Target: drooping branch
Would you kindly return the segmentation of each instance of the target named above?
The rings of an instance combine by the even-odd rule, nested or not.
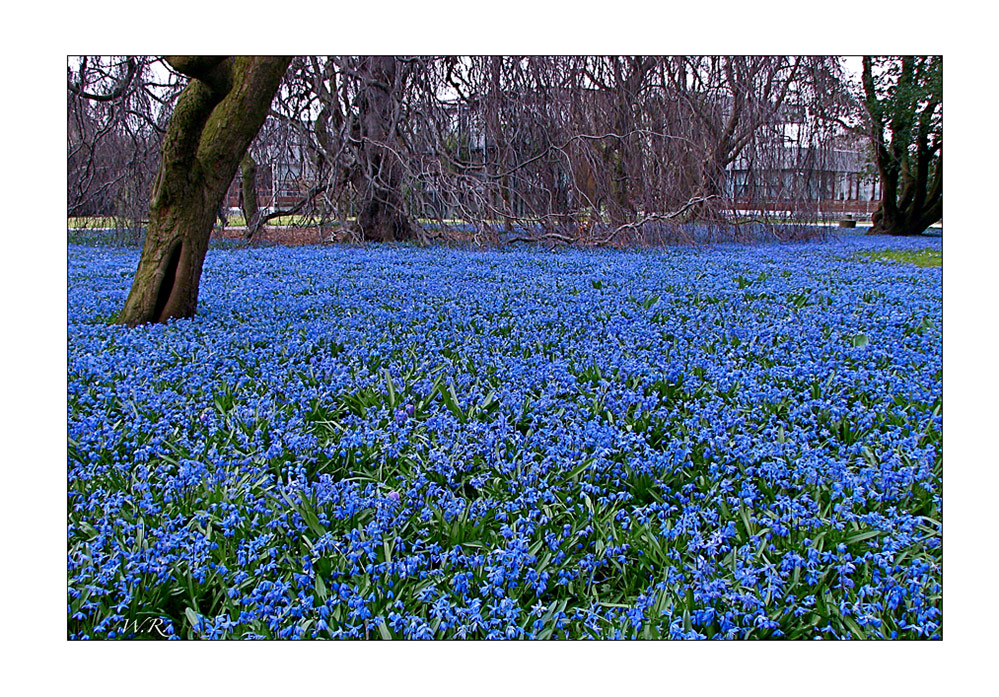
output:
[[[296,88],[284,90],[274,110],[274,137],[254,153],[272,159],[300,148],[281,175],[301,177],[299,195],[318,193],[309,208],[325,219],[357,220],[346,225],[372,240],[422,236],[424,228],[443,229],[462,223],[476,239],[512,236],[518,227],[562,232],[582,225],[602,236],[625,223],[667,216],[694,200],[695,207],[686,211],[720,223],[729,213],[718,204],[730,195],[730,165],[748,152],[740,173],[765,176],[788,165],[783,120],[796,113],[807,115],[807,99],[821,99],[822,92],[801,87],[809,74],[826,64],[824,57],[693,57],[684,59],[652,56],[363,57],[347,56],[303,59],[295,67]],[[808,191],[796,179],[744,190],[742,202],[763,211],[767,203],[748,200],[769,194],[796,207]],[[801,143],[812,155],[794,160],[792,167],[818,168],[816,140]]]
[[[75,83],[71,80],[68,81],[68,89],[73,94],[88,100],[98,102],[108,102],[120,99],[130,87],[139,69],[138,63],[135,58],[130,56],[125,60],[126,72],[120,79],[107,93],[99,94],[88,92],[82,87],[83,83],[86,61],[82,62],[80,74],[80,82]]]

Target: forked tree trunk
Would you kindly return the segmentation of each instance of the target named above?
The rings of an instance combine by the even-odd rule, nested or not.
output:
[[[194,316],[196,311],[201,273],[215,216],[244,153],[266,118],[271,101],[291,60],[287,57],[201,57],[179,56],[166,58],[175,69],[191,78],[172,114],[162,148],[162,161],[153,187],[145,243],[129,296],[117,320],[128,326]]]
[[[873,235],[914,236],[919,235],[942,218],[942,168],[940,164],[931,182],[927,171],[918,171],[914,177],[904,181],[900,187],[898,174],[885,169],[881,170],[883,196],[878,208],[872,216],[872,226],[868,233]]]

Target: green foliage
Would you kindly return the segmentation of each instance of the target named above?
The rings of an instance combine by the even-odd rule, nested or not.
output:
[[[925,138],[932,142],[942,140],[943,97],[942,56],[906,56],[902,57],[873,57],[865,60],[865,105],[875,125],[883,125],[885,138],[890,154],[903,157],[913,153],[919,138]],[[905,162],[897,162],[900,167]]]
[[[864,252],[859,252],[855,255],[855,259],[860,260],[890,261],[913,264],[922,268],[942,267],[942,251],[927,248],[915,250],[880,250]]]

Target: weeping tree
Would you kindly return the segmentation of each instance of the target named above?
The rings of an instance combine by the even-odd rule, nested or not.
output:
[[[355,182],[360,197],[357,224],[365,240],[392,241],[418,238],[420,230],[416,220],[410,215],[404,193],[404,178],[405,164],[401,160],[400,150],[403,146],[399,131],[403,114],[402,96],[410,66],[391,56],[368,56],[360,58],[358,69],[361,84],[358,96],[358,117],[355,123],[356,140],[359,144]]]
[[[596,169],[605,174],[605,195],[597,197],[596,205],[606,208],[611,226],[622,226],[635,218],[640,196],[635,190],[643,179],[636,144],[638,137],[648,132],[638,120],[643,113],[643,92],[649,88],[652,71],[663,63],[664,57],[648,56],[608,56],[599,58],[581,57],[580,74],[598,90],[587,111],[596,112],[589,120],[601,137],[590,142],[599,152],[601,163]]]
[[[240,57],[170,56],[165,59],[172,68],[191,79],[175,105],[163,142],[160,167],[153,185],[145,241],[133,285],[117,321],[128,326],[194,316],[196,310],[200,278],[211,232],[221,202],[248,147],[267,116],[270,105],[291,59],[287,57],[244,56]]]
[[[670,59],[666,74],[680,108],[675,135],[681,136],[679,157],[687,160],[684,167],[691,198],[702,202],[696,208],[696,217],[710,221],[721,221],[719,201],[724,197],[728,167],[745,152],[757,149],[768,133],[783,124],[794,99],[802,94],[806,78],[805,67],[828,61],[829,57],[771,56],[681,56]]]
[[[942,144],[942,56],[911,56],[880,58],[864,56],[862,78],[864,91],[863,100],[870,119],[870,136],[882,185],[882,200],[872,219],[870,234],[917,235],[942,218],[942,189],[943,179]]]
[[[128,230],[128,238],[138,245],[140,225],[148,213],[150,191],[158,167],[160,147],[166,124],[159,107],[161,101],[176,95],[175,85],[158,83],[152,68],[157,59],[143,56],[71,56],[68,63],[67,216],[72,217],[98,216],[113,219],[113,225],[119,232]]]
[[[728,207],[731,170],[740,159],[787,180],[788,122],[804,133],[817,103],[828,98],[828,89],[820,89],[812,73],[827,73],[836,60],[830,57],[462,56],[316,56],[294,59],[241,172],[249,238],[269,217],[301,212],[321,221],[335,221],[339,233],[370,242],[447,237],[455,220],[464,221],[475,240],[522,239],[609,244],[670,237],[687,221],[697,220],[726,225],[736,212]],[[261,174],[280,172],[282,191],[301,191],[300,204],[279,212],[277,199],[253,209],[254,160]],[[803,208],[807,186],[780,187],[777,204]],[[800,150],[813,149],[828,139],[795,137]],[[739,200],[749,209],[762,211],[772,202]]]

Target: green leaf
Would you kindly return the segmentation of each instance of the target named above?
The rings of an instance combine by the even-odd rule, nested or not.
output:
[[[79,525],[80,529],[90,538],[96,537],[98,533],[97,529],[95,528],[89,523],[85,521],[81,521]]]
[[[867,335],[862,333],[854,334],[851,339],[853,347],[858,348],[863,348],[867,346],[869,342]]]
[[[459,406],[457,395],[456,395],[453,382],[449,380],[446,392],[442,389],[441,395],[445,405],[460,422],[466,422],[466,416]]]
[[[191,608],[187,607],[184,612],[188,622],[193,630],[196,630],[200,622],[200,619],[197,613]]]
[[[870,530],[862,532],[844,538],[844,542],[848,545],[870,539],[884,534],[884,532],[879,530]]]
[[[745,529],[748,535],[753,536],[755,533],[754,527],[751,523],[749,515],[747,510],[744,506],[740,506],[739,512],[745,527]]]
[[[494,402],[495,396],[495,390],[490,390],[490,391],[480,404],[478,408],[482,411],[487,411]]]
[[[396,405],[396,395],[393,382],[390,374],[387,368],[383,368],[382,372],[385,378],[388,395],[389,407],[390,409],[394,409]]]
[[[579,465],[573,469],[567,474],[566,478],[573,481],[588,468],[592,464],[593,460],[592,458],[587,458]]]
[[[378,628],[381,638],[385,640],[392,640],[392,636],[383,619],[378,621]]]
[[[849,617],[843,617],[843,621],[857,639],[865,640],[867,637],[863,630],[853,618]]]

